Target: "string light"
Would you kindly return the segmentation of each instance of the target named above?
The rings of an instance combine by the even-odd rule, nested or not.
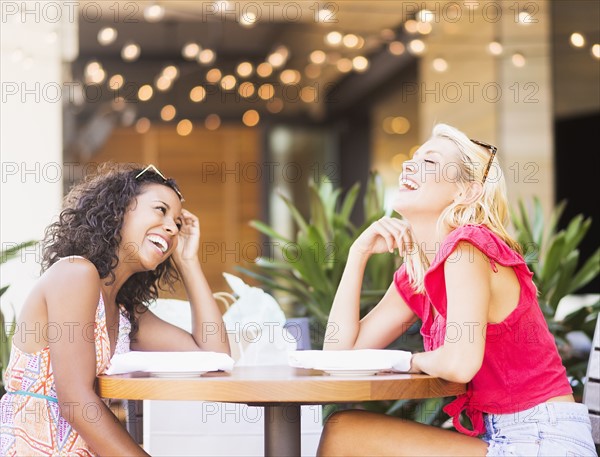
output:
[[[425,43],[421,40],[416,39],[409,42],[409,50],[412,54],[419,55],[423,54],[426,48]]]
[[[222,74],[220,70],[216,68],[212,68],[214,69],[209,70],[206,75],[206,80],[210,83],[215,84],[219,82],[221,80]]]
[[[160,115],[162,120],[166,122],[170,121],[174,119],[176,115],[176,108],[172,105],[165,105],[161,110]]]
[[[255,110],[248,110],[243,114],[242,121],[245,125],[249,127],[253,127],[257,125],[260,121],[260,117],[259,113]]]
[[[364,72],[368,69],[369,65],[369,62],[367,58],[363,56],[357,56],[352,60],[352,64],[355,71],[360,72]]]
[[[141,101],[147,101],[151,99],[153,95],[153,87],[148,84],[141,86],[138,91],[138,99]]]
[[[238,91],[239,95],[245,98],[248,98],[252,96],[255,92],[255,87],[253,83],[246,81],[239,85]]]
[[[331,46],[339,46],[342,42],[343,37],[341,33],[336,31],[331,31],[333,32],[330,32],[326,35],[325,40],[326,44],[330,45]]]
[[[280,79],[282,83],[287,85],[296,84],[300,82],[301,76],[300,74],[297,70],[287,69],[280,74]]]
[[[222,89],[227,90],[233,90],[237,82],[236,78],[232,75],[226,75],[221,79],[220,84]]]
[[[257,17],[255,13],[250,11],[246,11],[240,16],[239,21],[240,25],[241,25],[248,28],[252,27],[256,24],[257,20]]]
[[[198,103],[204,100],[206,96],[206,90],[201,86],[195,86],[190,92],[190,98],[192,102]]]
[[[520,53],[514,53],[511,58],[512,62],[514,66],[520,68],[525,66],[526,64],[526,59],[524,55]]]
[[[336,65],[337,69],[342,73],[347,73],[351,71],[353,67],[352,61],[350,59],[346,58],[342,58],[340,59],[339,59]]]
[[[182,49],[182,55],[185,59],[189,60],[193,60],[197,58],[200,51],[201,51],[201,47],[196,43],[192,42],[189,42],[184,45]]]
[[[216,57],[216,55],[214,51],[210,49],[204,49],[199,52],[199,53],[197,57],[198,61],[202,64],[207,65],[211,64],[215,61]]]
[[[124,60],[130,62],[134,61],[138,59],[141,53],[140,46],[134,43],[128,43],[122,48],[121,55]]]
[[[151,126],[151,121],[147,118],[144,117],[139,119],[136,123],[135,128],[136,132],[140,134],[144,134],[148,132],[150,130]]]
[[[495,41],[488,43],[488,50],[491,54],[496,56],[501,55],[503,51],[503,47],[502,44],[496,41]]]
[[[411,19],[412,20],[407,20],[404,25],[405,30],[409,33],[412,34],[413,34],[417,33],[418,29],[417,27],[418,25],[416,21]]]
[[[320,64],[319,65],[324,63],[326,59],[326,55],[323,51],[319,50],[316,50],[310,53],[309,59],[312,63],[316,64]]]
[[[274,88],[272,84],[268,83],[261,85],[258,90],[258,94],[261,99],[266,100],[273,98],[274,94]]]
[[[264,63],[259,64],[257,68],[257,74],[261,77],[265,78],[271,75],[273,71],[273,68],[271,64],[267,62],[262,62]]]
[[[399,56],[405,53],[405,47],[403,43],[399,41],[393,41],[389,43],[388,48],[389,51],[392,55]]]
[[[216,114],[211,114],[206,117],[205,121],[205,125],[206,129],[213,131],[218,129],[221,125],[221,121],[220,117]]]
[[[579,48],[583,47],[585,44],[585,39],[583,35],[579,33],[575,32],[577,33],[572,33],[570,37],[570,41],[573,46]]]
[[[124,84],[124,80],[123,76],[119,74],[115,74],[110,78],[109,83],[109,88],[110,88],[115,91],[120,89],[123,85]]]
[[[432,65],[434,70],[441,73],[447,71],[448,69],[448,64],[446,60],[442,58],[437,58],[433,60]]]
[[[165,12],[165,8],[160,5],[154,4],[145,8],[143,14],[146,21],[151,22],[157,22],[163,19]]]
[[[358,37],[356,35],[352,34],[348,34],[344,36],[342,41],[345,47],[350,48],[354,48],[358,45],[359,41]]]
[[[103,46],[107,46],[111,44],[117,39],[118,33],[116,29],[112,27],[104,27],[98,32],[97,39],[99,43]]]
[[[236,70],[237,74],[241,77],[250,77],[253,72],[253,67],[251,63],[249,62],[242,62],[237,66]]]
[[[176,127],[176,129],[177,133],[181,136],[187,136],[191,134],[193,130],[193,126],[192,122],[188,119],[184,119],[180,121],[179,121]]]

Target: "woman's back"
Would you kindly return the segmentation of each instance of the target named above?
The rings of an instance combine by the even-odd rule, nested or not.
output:
[[[25,347],[19,348],[13,341],[10,358],[5,374],[5,386],[7,393],[0,401],[0,456],[25,455],[58,455],[94,455],[92,451],[60,413],[52,367],[49,342],[58,338],[69,338],[61,330],[46,319],[45,326],[36,320],[36,325],[26,326],[25,322],[31,323],[31,320],[23,320],[19,323],[21,336],[30,336]],[[108,367],[111,356],[111,347],[106,317],[106,308],[99,288],[93,328],[84,329],[74,325],[68,330],[83,332],[93,338],[96,355],[96,375],[103,373]],[[119,327],[115,347],[115,353],[129,352],[129,335],[131,328],[129,320],[122,311],[119,317]],[[33,313],[40,293],[39,289],[32,293],[29,298],[34,305],[24,309],[24,313]],[[32,344],[43,345],[39,350],[28,352],[24,349]],[[92,417],[98,411],[90,411]]]

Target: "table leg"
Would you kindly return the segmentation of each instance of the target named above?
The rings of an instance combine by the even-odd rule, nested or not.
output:
[[[264,428],[264,452],[266,457],[299,457],[301,454],[301,406],[298,404],[283,404],[281,405],[270,405],[264,407],[265,415]]]

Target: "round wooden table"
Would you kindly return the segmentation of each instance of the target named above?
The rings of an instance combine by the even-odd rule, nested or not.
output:
[[[465,392],[465,384],[454,383],[426,375],[381,373],[370,376],[329,376],[318,370],[297,369],[284,366],[271,367],[237,367],[231,373],[213,372],[196,377],[182,378],[153,377],[145,373],[136,373],[98,377],[98,392],[101,397],[134,400],[195,400],[249,404],[265,408],[265,456],[300,456],[300,406],[310,404],[343,403],[384,400],[431,398],[458,395]]]

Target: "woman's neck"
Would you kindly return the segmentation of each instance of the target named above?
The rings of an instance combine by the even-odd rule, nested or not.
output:
[[[115,276],[114,277],[114,281],[112,281],[110,275],[103,279],[102,286],[102,290],[105,302],[112,304],[112,303],[116,304],[116,298],[119,291],[132,274],[132,272],[124,271],[123,264],[120,260],[119,263],[113,272]],[[110,282],[110,285],[105,283]]]
[[[448,235],[449,231],[444,230],[441,234],[437,229],[437,220],[421,220],[413,221],[409,220],[415,240],[419,248],[425,255],[430,264],[431,264],[437,253],[444,238]]]

